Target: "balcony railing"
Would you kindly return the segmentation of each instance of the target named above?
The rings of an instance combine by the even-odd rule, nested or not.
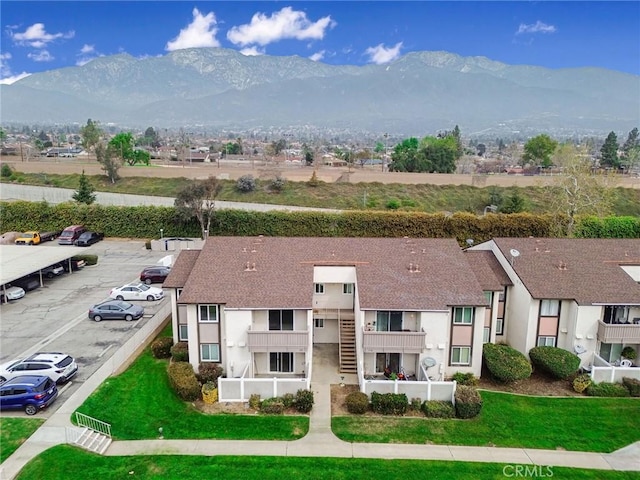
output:
[[[609,324],[599,320],[597,335],[599,341],[606,343],[628,343],[635,344],[640,343],[640,324],[631,323],[621,324]]]
[[[261,331],[251,330],[246,333],[248,333],[248,347],[250,352],[305,352],[308,350],[309,338],[309,331]]]
[[[365,353],[382,353],[386,352],[395,353],[420,353],[424,351],[425,345],[426,333],[423,331],[418,332],[414,331],[369,331],[365,330],[363,333],[363,349]]]

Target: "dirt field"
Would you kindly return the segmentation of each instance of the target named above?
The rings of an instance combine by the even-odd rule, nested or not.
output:
[[[329,183],[340,181],[347,181],[351,183],[369,183],[373,182],[386,183],[453,185],[470,185],[479,187],[492,186],[511,187],[543,186],[551,182],[554,177],[546,176],[487,175],[434,174],[383,172],[378,167],[364,168],[356,167],[349,173],[346,167],[330,167],[324,166],[317,169],[316,174],[319,180]],[[182,177],[191,178],[205,178],[211,175],[234,180],[248,173],[257,177],[278,173],[290,181],[308,181],[315,168],[297,165],[275,164],[259,165],[246,160],[246,165],[222,161],[220,165],[216,163],[183,164],[175,162],[158,162],[149,167],[135,166],[137,167],[123,166],[119,172],[121,176],[138,176],[162,178]],[[40,158],[29,161],[21,161],[20,157],[4,156],[1,162],[9,164],[17,171],[27,173],[57,173],[61,174],[80,173],[84,170],[87,175],[97,175],[102,173],[100,166],[96,161],[88,158]],[[640,178],[625,177],[620,179],[619,186],[640,189]]]

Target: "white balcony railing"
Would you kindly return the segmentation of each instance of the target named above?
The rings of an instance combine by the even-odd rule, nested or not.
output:
[[[423,331],[418,332],[414,331],[367,331],[366,329],[363,333],[363,349],[365,353],[382,353],[386,352],[401,353],[422,353],[425,348],[426,333]]]
[[[620,343],[635,344],[640,343],[640,324],[631,323],[621,324],[610,324],[599,321],[597,335],[599,341],[606,343]]]
[[[309,343],[309,331],[266,331],[248,330],[248,340],[247,345],[250,352],[307,352]]]

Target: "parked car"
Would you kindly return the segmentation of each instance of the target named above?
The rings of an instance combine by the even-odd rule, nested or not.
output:
[[[21,236],[16,239],[15,242],[16,245],[36,245],[47,241],[51,241],[55,239],[60,235],[60,231],[43,232],[33,231],[27,231]]]
[[[79,270],[84,267],[86,264],[85,260],[80,259],[80,260],[71,258],[71,267],[73,271],[75,271]],[[63,261],[61,264],[65,272],[69,273],[69,264],[67,260]]]
[[[61,245],[73,245],[75,241],[80,237],[80,235],[86,231],[85,227],[82,225],[73,225],[64,229],[60,235],[57,242]]]
[[[144,268],[140,275],[140,281],[147,284],[156,283],[162,283],[166,278],[170,272],[170,267],[164,266],[157,266],[153,267],[148,267]]]
[[[40,352],[23,359],[5,364],[0,367],[0,382],[14,378],[18,376],[27,374],[32,375],[44,375],[50,378],[57,383],[62,383],[67,381],[77,373],[78,366],[74,358],[67,354],[56,352]]]
[[[93,306],[89,310],[88,315],[90,319],[99,322],[104,319],[108,320],[113,319],[123,319],[127,321],[136,320],[142,317],[144,313],[144,309],[143,307],[119,300],[111,300]]]
[[[42,269],[41,271],[42,275],[46,276],[48,278],[52,278],[56,276],[58,276],[64,273],[64,268],[59,263],[57,264],[51,265]]]
[[[6,301],[19,299],[25,296],[25,291],[23,288],[11,285],[12,284],[8,284],[1,288],[0,289],[0,300],[3,304]]]
[[[29,275],[12,281],[13,285],[20,287],[26,291],[34,290],[40,287],[40,277],[33,275]]]
[[[104,234],[96,232],[87,232],[82,233],[74,243],[74,245],[79,246],[89,246],[93,244],[98,242],[104,238]]]
[[[47,407],[54,402],[58,395],[58,390],[54,381],[47,376],[31,375],[19,376],[7,381],[0,386],[0,409],[24,409],[25,413],[29,415],[34,415],[40,410]]]
[[[110,298],[118,300],[146,300],[150,301],[159,300],[164,297],[164,293],[161,288],[153,287],[143,283],[133,284],[126,285],[112,289],[109,294]]]

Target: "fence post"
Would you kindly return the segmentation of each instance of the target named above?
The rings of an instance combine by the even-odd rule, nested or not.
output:
[[[274,398],[278,396],[277,393],[277,377],[273,377],[273,396]]]
[[[455,405],[455,394],[457,387],[457,383],[454,379],[452,383],[451,404]]]
[[[431,399],[431,395],[432,397],[431,390],[432,384],[431,382],[427,382],[427,399],[425,400],[430,401]]]
[[[615,378],[615,367],[611,366],[613,367],[610,367],[610,383],[613,383]]]

